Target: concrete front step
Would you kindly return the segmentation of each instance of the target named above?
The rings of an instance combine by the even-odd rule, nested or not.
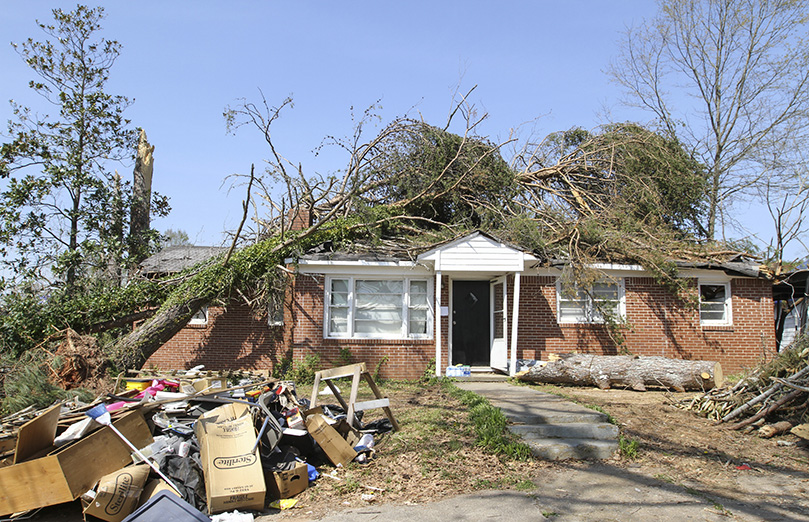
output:
[[[606,423],[608,420],[608,416],[602,413],[591,410],[577,410],[563,411],[555,409],[546,408],[542,411],[536,409],[531,413],[526,413],[508,412],[501,406],[501,410],[511,423],[518,425],[557,424],[580,423]]]
[[[528,445],[535,457],[550,461],[573,459],[609,459],[618,449],[618,442],[614,440],[610,441],[602,440],[566,438],[568,439],[554,438],[541,439],[537,438],[525,438],[524,442]]]
[[[619,434],[618,426],[607,423],[579,422],[571,422],[562,424],[522,424],[510,425],[508,428],[511,432],[528,440],[533,439],[562,438],[607,440],[615,442]]]

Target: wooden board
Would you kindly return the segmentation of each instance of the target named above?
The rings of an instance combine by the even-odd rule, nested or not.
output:
[[[56,433],[59,416],[61,409],[61,404],[57,404],[24,424],[19,430],[17,437],[14,459],[15,464],[23,462],[40,452],[51,447]]]

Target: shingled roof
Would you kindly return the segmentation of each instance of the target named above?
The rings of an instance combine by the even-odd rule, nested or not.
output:
[[[144,274],[163,274],[176,273],[223,253],[227,251],[227,247],[193,246],[170,246],[147,258],[141,264],[141,269]]]

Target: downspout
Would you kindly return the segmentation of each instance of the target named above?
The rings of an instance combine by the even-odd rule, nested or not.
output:
[[[515,272],[514,276],[513,297],[512,313],[511,332],[511,353],[509,369],[509,375],[512,376],[516,374],[517,356],[517,343],[518,321],[519,313],[520,291],[520,280],[521,272]]]
[[[441,327],[441,311],[442,275],[440,270],[436,271],[434,316],[435,316],[434,326],[435,346],[435,377],[441,377],[441,336],[442,332]]]

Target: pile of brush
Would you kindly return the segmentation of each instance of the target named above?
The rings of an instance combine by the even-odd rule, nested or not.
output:
[[[693,398],[680,401],[675,404],[684,409],[692,411],[721,423],[734,422],[727,427],[737,430],[749,427],[758,427],[762,436],[769,437],[791,430],[796,426],[809,422],[809,336],[804,335],[773,360],[758,367],[734,384],[714,389]]]

